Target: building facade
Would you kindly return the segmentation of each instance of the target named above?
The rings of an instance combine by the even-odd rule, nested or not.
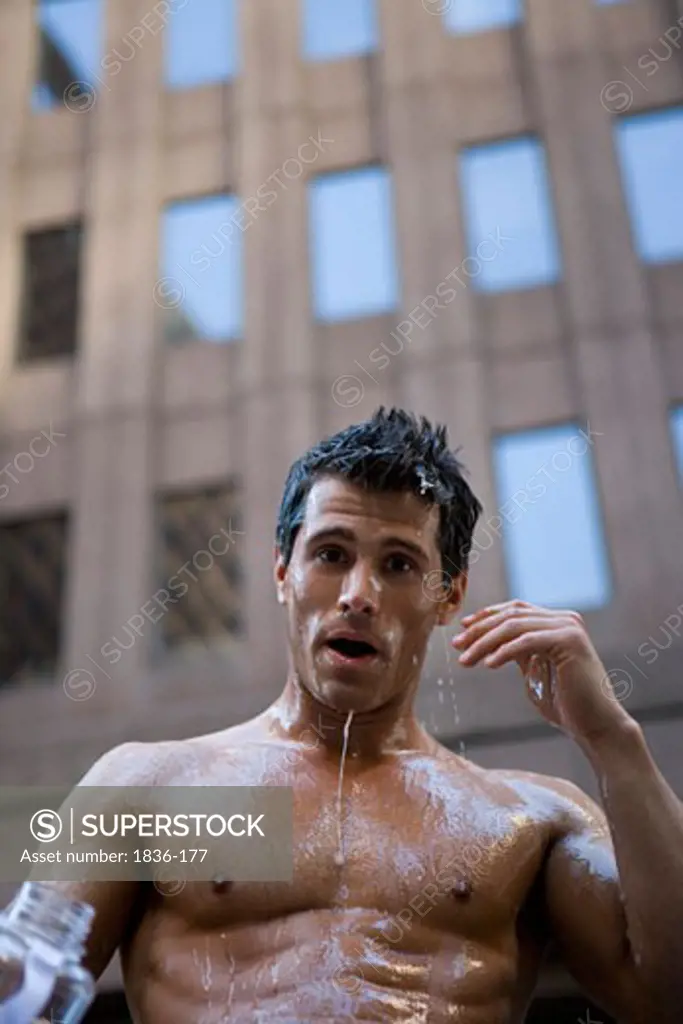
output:
[[[0,481],[0,675],[0,769],[4,782],[74,782],[101,752],[125,740],[181,737],[228,726],[262,710],[281,691],[286,665],[283,626],[272,583],[273,533],[282,486],[291,461],[316,439],[394,403],[447,424],[486,510],[475,539],[468,608],[515,595],[581,610],[619,698],[642,721],[661,770],[682,793],[680,674],[683,628],[683,75],[683,10],[667,0],[541,0],[493,5],[490,16],[459,0],[385,0],[348,3],[343,25],[330,1],[262,0],[247,4],[137,0],[3,0],[0,36],[11,45],[0,66]],[[595,795],[598,787],[578,749],[539,720],[514,674],[457,671],[446,643],[434,638],[419,699],[419,716],[441,740],[483,765],[520,767],[571,778]],[[100,7],[89,59],[67,46],[70,29],[57,7]]]

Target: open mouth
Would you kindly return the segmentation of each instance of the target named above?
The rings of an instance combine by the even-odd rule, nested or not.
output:
[[[328,641],[327,646],[339,655],[346,659],[357,660],[376,656],[378,653],[377,649],[370,643],[360,640],[355,640],[347,638],[336,638]]]

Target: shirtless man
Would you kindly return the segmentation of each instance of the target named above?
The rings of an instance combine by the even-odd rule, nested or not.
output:
[[[281,697],[253,720],[215,733],[178,742],[127,743],[103,756],[81,782],[87,785],[284,785],[294,787],[294,870],[292,883],[188,882],[179,892],[133,883],[58,884],[97,909],[86,963],[97,977],[120,946],[127,998],[136,1024],[383,1021],[476,1024],[522,1023],[544,954],[554,942],[569,970],[598,1004],[624,1024],[680,1024],[683,1002],[683,808],[653,762],[640,728],[616,699],[579,615],[511,600],[464,617],[453,641],[463,666],[518,664],[537,711],[578,742],[599,777],[605,812],[570,782],[529,772],[484,770],[438,744],[415,719],[413,703],[432,630],[449,625],[465,600],[468,555],[480,510],[444,433],[400,410],[379,410],[374,417],[316,445],[291,467],[279,515],[274,571],[277,594],[286,614],[290,667]]]

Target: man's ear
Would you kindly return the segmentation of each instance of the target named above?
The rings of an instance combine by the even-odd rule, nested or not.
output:
[[[285,581],[287,569],[284,559],[276,544],[273,549],[274,563],[274,579],[278,603],[285,604]]]
[[[437,625],[446,626],[450,624],[463,605],[467,589],[468,580],[467,573],[463,571],[453,578],[447,574],[446,586],[448,590],[440,604],[437,616]]]

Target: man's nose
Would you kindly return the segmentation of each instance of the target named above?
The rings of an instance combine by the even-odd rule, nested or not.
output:
[[[376,614],[378,610],[379,587],[370,569],[361,565],[357,565],[346,575],[339,600],[340,609],[344,612],[358,612],[370,615]]]

